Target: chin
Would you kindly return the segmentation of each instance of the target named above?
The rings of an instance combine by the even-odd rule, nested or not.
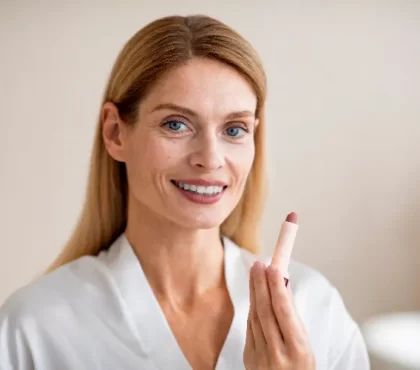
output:
[[[178,224],[189,229],[206,229],[204,230],[210,229],[219,228],[226,218],[218,212],[216,213],[197,212],[190,212],[186,214],[182,212],[183,214],[175,217]],[[179,221],[182,220],[182,222]]]

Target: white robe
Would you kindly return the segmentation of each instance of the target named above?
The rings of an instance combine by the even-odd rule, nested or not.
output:
[[[84,370],[124,370],[157,369],[186,370],[191,368],[179,347],[138,261],[124,234],[106,251],[102,252],[96,257],[83,257],[62,267],[15,292],[0,308],[0,370],[63,370],[67,369]],[[290,281],[296,308],[306,328],[312,349],[316,358],[317,370],[365,370],[370,368],[365,345],[358,327],[348,313],[337,290],[319,273],[301,264],[292,261],[290,267]],[[216,365],[216,370],[237,370],[245,368],[242,360],[249,306],[249,293],[248,288],[249,270],[256,257],[224,237],[225,253],[225,273],[227,285],[234,308],[234,318]]]

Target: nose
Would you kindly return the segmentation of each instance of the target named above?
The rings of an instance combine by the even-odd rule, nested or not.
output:
[[[215,134],[205,134],[207,135],[202,135],[201,140],[197,138],[196,147],[192,154],[190,158],[191,164],[195,167],[201,168],[209,171],[213,171],[218,169],[224,166],[225,162],[225,155],[222,143],[219,142],[219,140]]]

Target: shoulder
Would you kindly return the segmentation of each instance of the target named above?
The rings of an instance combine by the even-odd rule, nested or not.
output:
[[[112,289],[112,281],[107,275],[106,267],[95,257],[86,256],[61,267],[54,271],[37,279],[14,292],[0,307],[0,334],[6,329],[13,332],[13,328],[23,330],[35,327],[53,325],[62,318],[73,315],[80,310],[82,305],[98,305],[104,298],[105,291]]]
[[[325,316],[325,311],[330,310],[337,315],[348,315],[348,313],[341,296],[336,287],[319,271],[305,264],[292,260],[289,265],[290,285],[296,307],[300,312],[303,319],[321,315]],[[232,245],[239,249],[239,253],[245,266],[249,269],[255,261],[259,260],[267,265],[271,262],[271,257],[261,257],[237,246],[231,241]],[[353,329],[357,325],[352,321],[347,322]]]
[[[35,363],[35,351],[41,350],[45,346],[44,339],[49,338],[56,340],[64,331],[68,331],[78,321],[74,319],[87,299],[92,301],[95,289],[92,279],[87,279],[83,277],[90,270],[91,277],[101,269],[93,257],[84,257],[80,259],[62,267],[47,275],[41,277],[14,292],[0,307],[0,368],[11,369],[22,369],[33,368]]]
[[[94,281],[98,275],[103,275],[103,267],[96,257],[85,256],[60,267],[50,273],[41,276],[17,290],[7,299],[2,307],[2,313],[4,308],[12,305],[16,307],[28,301],[32,303],[31,307],[37,307],[42,304],[43,308],[47,302],[55,303],[66,299],[71,295],[76,293],[74,289],[78,286],[78,288],[86,288],[90,281]]]
[[[357,327],[356,323],[352,320],[337,288],[319,271],[307,265],[291,259],[289,266],[290,285],[295,305],[302,319],[309,324],[313,322],[316,318],[323,318],[326,320],[333,320],[349,326],[348,328],[350,332]],[[249,251],[241,249],[242,259],[249,269],[255,261],[259,260],[263,262],[267,265],[271,262],[271,257],[261,257],[251,253]],[[342,317],[347,320],[341,321]]]
[[[307,331],[311,345],[318,357],[320,368],[347,370],[369,370],[369,361],[366,346],[358,325],[351,315],[337,287],[320,272],[302,263],[292,260],[289,267],[291,288],[296,309]]]
[[[307,265],[291,259],[289,266],[290,282],[291,289],[295,298],[303,302],[304,299],[310,299],[313,305],[314,300],[321,303],[326,299],[339,295],[336,288],[331,283],[322,273]],[[271,261],[271,256],[268,257],[254,254],[245,249],[241,248],[232,241],[227,238],[228,245],[237,250],[241,260],[247,269],[251,268],[254,262],[258,260],[261,261],[267,265],[269,265]]]

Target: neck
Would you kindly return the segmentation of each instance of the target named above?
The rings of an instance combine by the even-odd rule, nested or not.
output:
[[[223,288],[225,284],[224,271],[224,251],[218,228],[205,230],[187,229],[153,212],[142,205],[128,206],[127,226],[125,233],[127,238],[139,260],[146,276],[156,296],[175,307],[185,307],[193,305],[194,301],[215,289]]]

